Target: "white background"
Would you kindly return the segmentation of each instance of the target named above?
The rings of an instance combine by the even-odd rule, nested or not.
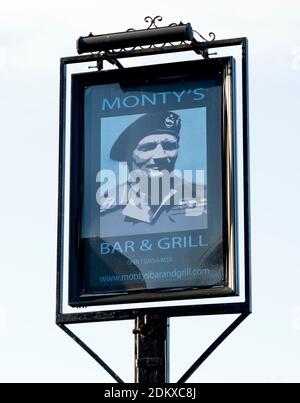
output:
[[[240,2],[235,0],[206,2],[158,1],[144,2],[133,0],[104,2],[61,1],[14,0],[1,3],[0,26],[0,173],[1,177],[0,220],[1,231],[0,250],[0,382],[109,382],[113,380],[97,364],[55,325],[55,289],[58,132],[59,58],[76,54],[75,41],[80,35],[108,33],[122,31],[130,27],[141,29],[145,27],[144,16],[164,16],[163,25],[181,21],[188,22],[205,36],[213,30],[218,39],[247,36],[250,44],[250,87],[253,291],[253,313],[202,366],[189,380],[196,382],[300,382],[299,203],[299,162],[300,4],[292,0],[265,2],[256,0]],[[179,318],[171,321],[171,380],[176,381],[231,318],[210,318]],[[127,383],[133,380],[133,322],[117,322],[83,326],[82,335]]]

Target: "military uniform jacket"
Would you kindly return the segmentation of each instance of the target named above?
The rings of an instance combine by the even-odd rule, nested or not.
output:
[[[186,182],[182,185],[184,189],[179,196],[176,189],[171,188],[159,205],[150,206],[141,196],[135,188],[128,184],[120,185],[114,194],[119,198],[119,204],[116,203],[116,199],[103,196],[100,209],[100,237],[103,238],[114,236],[122,236],[140,234],[194,230],[203,229],[207,227],[206,191],[204,187]]]

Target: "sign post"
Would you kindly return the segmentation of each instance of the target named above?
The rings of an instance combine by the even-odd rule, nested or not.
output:
[[[71,57],[61,59],[60,140],[57,290],[57,324],[71,336],[67,324],[130,319],[135,320],[135,382],[140,383],[167,383],[169,371],[168,333],[170,317],[237,313],[241,314],[182,377],[184,381],[251,312],[249,174],[247,38],[241,38],[218,41],[195,41],[191,24],[177,24],[159,29],[155,23],[161,19],[145,18],[151,25],[145,30],[79,38],[78,53],[100,50],[98,54]],[[242,120],[244,185],[243,190],[243,229],[239,227],[238,211],[236,107],[236,62],[232,56],[209,58],[208,48],[242,46]],[[162,54],[182,51],[192,51],[199,55],[199,60],[126,68],[118,60],[123,58]],[[98,71],[72,74],[70,78],[70,146],[67,151],[66,113],[67,107],[67,65],[96,61]],[[64,313],[63,276],[67,268],[69,309],[80,308],[80,313]],[[72,338],[100,363],[119,383],[123,381],[73,333]],[[108,310],[85,311],[85,307],[96,307],[115,304],[135,304],[134,308]],[[242,231],[244,269],[241,277],[238,237]],[[156,306],[164,301],[186,301],[184,305]],[[102,70],[105,59],[119,69]],[[217,298],[225,298],[226,302],[207,302]],[[145,307],[144,303],[155,303],[156,307]],[[69,184],[68,200],[66,194],[66,180]],[[118,51],[113,50],[117,43],[122,48]],[[65,218],[66,205],[69,219]],[[197,304],[188,303],[197,299]],[[181,42],[167,44],[175,40]]]
[[[134,331],[135,337],[135,382],[143,384],[157,383],[162,384],[169,382],[169,327],[168,318],[157,315],[145,315],[143,316],[138,316],[135,322],[135,327]]]

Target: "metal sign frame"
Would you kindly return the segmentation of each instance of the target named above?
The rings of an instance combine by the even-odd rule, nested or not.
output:
[[[190,43],[160,47],[153,47],[129,50],[111,51],[95,54],[62,58],[60,62],[60,105],[59,130],[58,207],[57,248],[57,283],[56,306],[56,324],[84,349],[118,382],[123,382],[101,359],[66,326],[73,324],[133,319],[137,322],[139,318],[154,317],[159,317],[166,320],[171,317],[233,314],[240,314],[233,322],[211,345],[181,378],[178,382],[185,382],[202,363],[251,312],[251,256],[250,233],[250,177],[249,154],[249,126],[248,73],[248,41],[246,37],[229,39],[199,42],[194,40]],[[181,306],[165,306],[152,308],[122,309],[100,311],[72,313],[64,313],[63,304],[63,273],[64,229],[64,216],[65,208],[64,203],[65,181],[66,133],[66,91],[67,69],[68,65],[87,62],[97,62],[98,69],[102,69],[103,59],[123,69],[118,59],[142,56],[191,51],[195,52],[205,58],[209,58],[208,49],[240,46],[242,50],[241,60],[242,72],[242,104],[243,178],[243,215],[244,243],[243,247],[244,255],[244,285],[245,297],[243,302],[234,302]]]
[[[235,117],[234,111],[235,99],[234,95],[235,63],[231,56],[206,60],[189,61],[120,69],[106,70],[102,72],[74,74],[71,78],[71,143],[70,148],[71,166],[70,170],[69,269],[69,303],[72,307],[103,305],[119,303],[223,297],[229,295],[238,296],[238,279],[237,216],[235,157]],[[101,91],[117,84],[126,88],[124,97],[130,87],[142,86],[147,82],[147,89],[154,82],[161,82],[159,92],[164,88],[166,79],[174,90],[178,84],[185,87],[190,79],[192,85],[207,85],[203,91],[207,92],[204,103],[183,102],[177,111],[181,117],[187,109],[199,111],[198,107],[207,108],[205,120],[207,128],[205,133],[207,184],[207,199],[215,201],[206,208],[202,208],[209,223],[209,228],[202,227],[196,215],[189,219],[189,227],[182,221],[174,229],[174,219],[168,229],[163,226],[149,232],[121,233],[135,245],[134,252],[121,254],[117,252],[117,257],[110,253],[102,260],[102,255],[95,254],[95,249],[100,250],[103,235],[98,234],[99,228],[99,203],[96,210],[89,204],[88,210],[87,225],[81,225],[84,214],[84,200],[88,193],[95,194],[100,190],[96,182],[92,185],[89,178],[95,178],[100,162],[97,151],[103,140],[95,135],[96,116],[88,113],[85,96],[87,89]],[[170,243],[173,236],[178,240],[201,236],[200,246],[204,236],[209,247],[189,248],[191,260],[182,262],[183,267],[189,264],[194,267],[210,267],[215,276],[211,285],[207,285],[198,277],[197,284],[193,278],[192,286],[184,285],[182,277],[173,287],[161,280],[157,286],[149,288],[141,281],[136,283],[141,287],[134,290],[120,282],[118,291],[118,284],[109,285],[106,292],[97,284],[97,291],[91,288],[89,281],[84,281],[85,277],[104,275],[111,269],[110,273],[129,276],[132,270],[132,277],[137,276],[135,263],[131,262],[145,257],[144,251],[140,251],[139,244],[144,237],[150,237],[154,252],[147,250],[147,258],[159,255],[158,241],[165,240]],[[179,261],[183,244],[180,248],[168,250],[174,263],[157,265],[158,274],[174,273],[174,267],[181,268]],[[134,114],[143,113],[143,118],[155,115],[148,112],[158,109],[151,104],[148,108],[143,105],[134,109]],[[190,145],[191,131],[185,130],[181,137],[180,144],[186,141],[186,147]],[[188,148],[189,159],[196,157],[199,161],[199,152],[196,143],[192,149]],[[212,80],[218,82],[218,93],[210,94],[210,87]],[[139,266],[137,271],[141,275],[153,270],[153,266],[146,266],[144,270]],[[109,108],[103,116],[115,119],[116,111]],[[117,241],[118,249],[126,241],[122,238],[111,237],[113,244]],[[178,108],[178,101],[176,97],[172,105],[168,104],[167,109]],[[197,131],[194,131],[194,138],[199,136],[201,122],[197,120]],[[113,222],[106,222],[108,234],[112,230]],[[120,214],[118,227],[122,225],[123,216],[119,209]],[[92,168],[86,161],[96,161]],[[97,274],[91,274],[91,270],[96,271],[95,266],[99,267]],[[128,117],[128,109],[121,114]],[[96,260],[90,264],[91,254]],[[88,255],[84,264],[84,253]],[[85,193],[86,180],[89,184]],[[213,264],[209,264],[209,259],[213,259]],[[189,122],[184,120],[186,127]],[[106,132],[102,130],[103,137]]]

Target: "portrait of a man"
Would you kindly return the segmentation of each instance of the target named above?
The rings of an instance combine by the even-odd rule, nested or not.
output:
[[[182,133],[182,119],[178,112],[166,111],[157,113],[147,113],[140,116],[122,131],[113,144],[110,150],[110,159],[117,162],[124,167],[125,162],[128,173],[127,180],[101,194],[97,199],[100,209],[100,237],[104,237],[178,231],[195,230],[207,228],[206,188],[204,182],[204,172],[200,170],[196,172],[176,168],[176,163],[181,150],[181,136],[189,133]]]

